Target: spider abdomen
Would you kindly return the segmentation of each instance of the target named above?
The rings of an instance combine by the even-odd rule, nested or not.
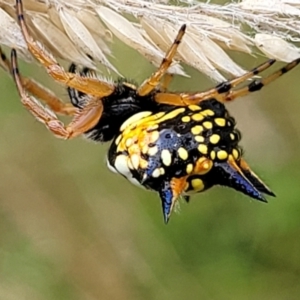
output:
[[[110,168],[121,174],[133,183],[158,192],[164,202],[174,202],[179,196],[202,191],[216,184],[221,183],[215,171],[215,164],[226,162],[230,157],[236,161],[240,161],[241,151],[238,144],[240,140],[240,133],[235,127],[235,121],[229,114],[224,105],[213,99],[204,101],[199,105],[192,105],[184,107],[167,106],[158,113],[147,111],[141,112],[132,116],[122,124],[119,135],[113,141],[108,154],[108,164]],[[217,176],[210,176],[212,172]]]

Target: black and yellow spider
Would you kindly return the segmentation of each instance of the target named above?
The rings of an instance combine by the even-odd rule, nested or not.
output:
[[[263,194],[274,196],[273,192],[255,175],[243,158],[240,146],[240,133],[235,127],[235,121],[225,108],[224,103],[258,90],[293,68],[300,62],[300,58],[288,64],[276,72],[263,79],[255,79],[245,86],[234,90],[235,87],[270,67],[276,60],[269,60],[246,74],[220,84],[206,92],[182,93],[166,92],[167,84],[160,85],[161,81],[170,82],[167,72],[185,31],[185,24],[181,28],[157,71],[139,86],[125,80],[120,79],[114,83],[104,81],[94,76],[89,76],[89,70],[85,68],[80,73],[76,72],[76,67],[73,63],[67,72],[29,34],[23,14],[22,0],[17,0],[17,14],[21,29],[29,50],[33,55],[46,69],[52,78],[68,87],[71,104],[64,104],[50,92],[29,79],[21,77],[18,69],[16,51],[12,50],[10,63],[2,53],[2,65],[11,71],[24,106],[57,137],[68,139],[82,135],[99,142],[112,141],[108,154],[107,163],[110,169],[122,175],[133,183],[159,193],[162,203],[164,219],[167,222],[178,198],[182,196],[188,201],[190,194],[203,191],[215,185],[228,186],[255,199],[266,202]],[[73,115],[73,120],[65,126],[54,113]],[[43,106],[28,93],[36,96],[46,103],[49,108]]]

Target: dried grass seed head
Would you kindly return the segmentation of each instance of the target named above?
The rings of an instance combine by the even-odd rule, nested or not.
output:
[[[288,62],[298,56],[299,50],[288,41],[300,41],[300,1],[272,0],[270,6],[270,0],[246,0],[239,2],[232,2],[224,5],[179,0],[177,6],[168,4],[164,1],[153,1],[131,0],[126,2],[118,0],[73,0],[68,2],[60,0],[24,0],[25,14],[33,34],[42,43],[57,57],[95,69],[98,63],[119,74],[115,63],[111,56],[109,45],[115,37],[137,51],[153,64],[158,66],[176,31],[181,24],[188,23],[187,33],[180,47],[174,63],[168,71],[175,74],[186,75],[178,62],[183,61],[218,82],[225,79],[219,70],[236,77],[245,71],[229,57],[226,51],[231,50],[252,54],[256,54],[260,51],[268,57]],[[29,60],[31,56],[28,52],[23,38],[15,18],[15,0],[0,0],[0,44],[17,48],[24,59]],[[242,25],[247,25],[251,31],[247,33],[243,32]],[[134,17],[129,20],[122,15],[128,14]],[[89,59],[91,55],[94,60]]]

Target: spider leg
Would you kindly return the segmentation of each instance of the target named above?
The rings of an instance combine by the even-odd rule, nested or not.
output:
[[[69,124],[70,125],[65,126],[50,109],[43,107],[34,97],[30,97],[27,93],[22,85],[22,82],[18,67],[17,60],[17,54],[15,49],[12,49],[11,56],[12,71],[11,71],[19,93],[21,98],[22,103],[36,119],[45,125],[55,136],[60,138],[67,139],[73,138],[84,133],[95,126],[101,117],[103,110],[103,106],[101,101],[97,98],[93,98],[77,113]]]
[[[216,87],[205,92],[195,93],[183,93],[179,94],[171,93],[157,93],[155,96],[155,100],[160,103],[181,106],[195,104],[197,104],[204,100],[213,98],[221,102],[229,102],[237,98],[259,90],[270,83],[294,68],[294,67],[300,63],[300,58],[299,58],[286,65],[277,71],[262,79],[256,79],[252,81],[246,86],[236,90],[231,89],[248,79],[261,72],[271,66],[276,60],[270,60],[249,72],[241,76],[230,81],[226,81],[220,84]]]
[[[231,91],[226,94],[224,94],[222,98],[217,100],[223,102],[228,102],[233,100],[239,97],[244,96],[252,92],[258,91],[267,85],[286,73],[291,70],[300,63],[300,58],[298,58],[283,67],[277,71],[266,77],[267,78],[253,80],[251,83],[244,87],[237,90]]]
[[[65,103],[61,100],[51,91],[34,80],[20,75],[20,79],[22,83],[23,88],[29,93],[35,96],[40,99],[54,112],[58,114],[65,115],[74,115],[77,109],[73,105],[69,103]],[[3,69],[11,74],[12,66],[11,68],[11,63],[4,53],[3,54],[2,50],[0,46],[0,53],[1,57],[0,61],[0,65]]]
[[[156,88],[162,78],[166,73],[172,62],[172,60],[175,54],[185,32],[186,26],[187,25],[183,25],[180,29],[172,45],[166,54],[162,61],[160,66],[156,72],[152,74],[150,78],[146,79],[140,86],[137,90],[137,94],[140,96],[144,96],[148,94],[154,89]]]
[[[49,75],[56,81],[83,92],[94,96],[101,97],[107,96],[111,94],[115,89],[114,85],[102,81],[96,78],[90,77],[82,77],[78,74],[71,73],[65,71],[51,55],[45,51],[41,44],[33,40],[29,33],[24,17],[23,7],[22,0],[16,0],[16,7],[17,15],[23,36],[27,44],[28,49],[32,54],[46,69]]]
[[[163,78],[160,86],[160,91],[165,92],[167,91],[170,84],[174,76],[172,75],[174,74],[166,73]]]

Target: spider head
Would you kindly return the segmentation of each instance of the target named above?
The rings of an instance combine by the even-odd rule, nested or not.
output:
[[[121,78],[115,84],[114,82],[115,88],[112,94],[99,100],[103,102],[103,112],[99,121],[94,127],[85,133],[86,137],[95,141],[106,142],[111,140],[119,133],[119,129],[124,122],[133,115],[146,110],[157,111],[159,106],[153,99],[152,94],[143,97],[137,96],[135,85]],[[72,88],[68,87],[67,91],[71,102],[76,108],[82,109],[85,103],[89,102],[91,96]],[[87,68],[84,68],[80,73],[81,76],[86,76],[91,71]],[[74,73],[76,70],[76,64],[71,64],[69,71]],[[103,78],[106,82],[108,80]]]

